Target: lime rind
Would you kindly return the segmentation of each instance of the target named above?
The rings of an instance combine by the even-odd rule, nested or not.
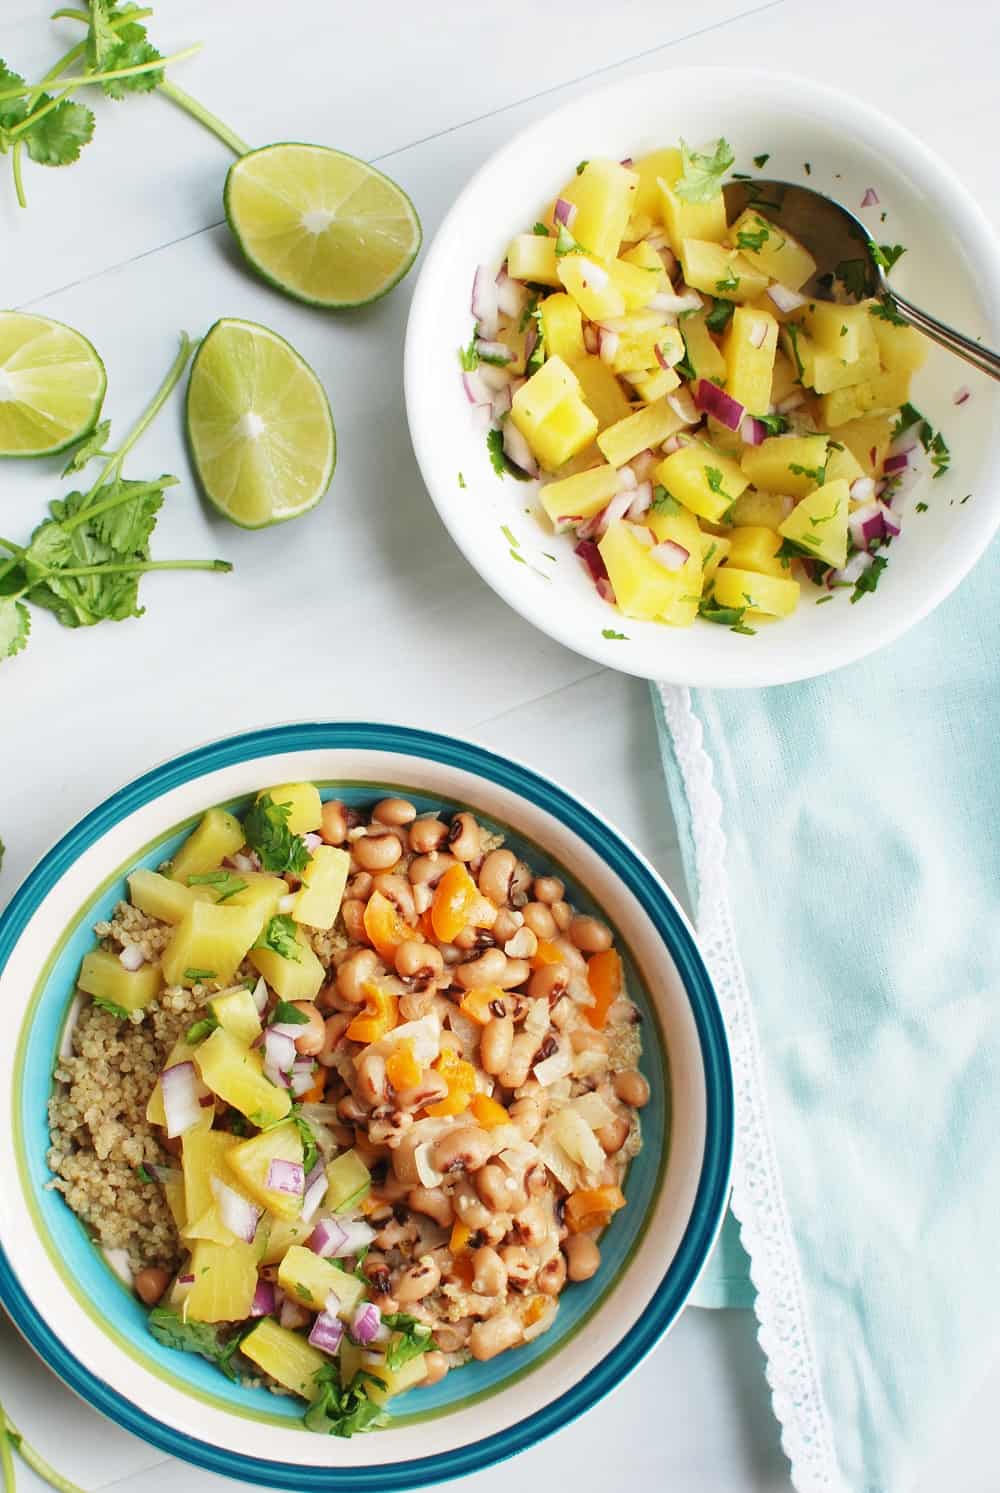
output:
[[[107,374],[102,360],[87,338],[63,322],[29,313],[0,311],[0,458],[39,458],[65,451],[89,434],[99,419],[107,387]]]
[[[358,158],[332,148],[285,141],[250,152],[233,163],[225,180],[224,205],[229,226],[249,265],[274,287],[307,304],[334,310],[368,305],[390,292],[410,270],[422,244],[422,226],[411,199],[393,180]],[[318,283],[326,281],[326,290],[317,294]]]

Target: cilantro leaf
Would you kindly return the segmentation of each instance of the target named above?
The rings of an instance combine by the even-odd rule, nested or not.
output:
[[[549,237],[549,229],[542,221],[536,221],[532,229],[532,235],[539,236]]]
[[[127,1009],[101,996],[92,996],[92,1003],[99,1008],[111,1014],[120,1020],[125,1020],[129,1019],[130,1013]]]
[[[770,158],[770,153],[763,153],[753,157],[753,163],[757,169],[762,169]]]
[[[294,1106],[289,1117],[297,1128],[303,1149],[303,1166],[306,1176],[313,1170],[319,1158],[319,1150],[313,1129],[301,1113],[298,1107]]]
[[[737,247],[741,249],[748,249],[752,251],[759,251],[770,236],[770,228],[759,219],[755,219],[762,225],[757,231],[745,230],[740,230],[737,236]]]
[[[243,829],[248,844],[259,856],[263,869],[280,874],[287,870],[300,873],[309,862],[310,856],[302,838],[291,833],[286,824],[291,812],[291,804],[276,804],[269,793],[259,796],[244,818]]]
[[[791,474],[805,476],[815,482],[817,486],[822,486],[825,478],[825,466],[810,468],[795,462],[788,464],[788,469]]]
[[[850,598],[852,605],[864,596],[875,591],[888,563],[888,557],[881,555],[876,555],[871,566],[866,569],[857,582]]]
[[[56,166],[71,164],[78,159],[82,148],[92,139],[94,127],[94,115],[86,107],[70,99],[65,99],[52,110],[27,127],[18,138],[23,139],[28,155],[38,164]],[[34,105],[36,111],[51,101],[49,95],[42,94]]]
[[[216,893],[216,905],[223,903],[231,897],[247,889],[249,883],[224,869],[196,875],[191,875],[187,878],[189,886],[204,885],[212,887]]]
[[[905,246],[899,245],[877,244],[870,240],[868,246],[870,256],[875,264],[888,272],[898,260],[906,251]]]
[[[474,331],[467,347],[459,349],[459,358],[461,367],[464,372],[472,372],[477,368],[480,360],[475,344],[476,336]]]
[[[723,331],[733,315],[734,305],[732,301],[722,298],[717,298],[712,309],[705,318],[705,325],[712,332],[719,333]]]
[[[569,254],[583,253],[582,247],[565,226],[560,224],[556,240],[555,251],[556,257],[563,257]]]
[[[194,1023],[188,1028],[185,1034],[185,1040],[189,1046],[194,1046],[210,1035],[218,1026],[218,1020],[212,1015],[207,1015]]]
[[[238,1376],[232,1361],[242,1340],[256,1324],[252,1322],[240,1326],[235,1333],[226,1327],[195,1321],[183,1321],[179,1314],[165,1307],[157,1306],[149,1313],[147,1320],[148,1329],[157,1341],[170,1348],[197,1354],[216,1364],[229,1379],[236,1380]]]
[[[297,938],[297,924],[289,915],[277,914],[270,919],[253,947],[271,950],[287,961],[302,963],[302,951]]]
[[[304,1417],[305,1426],[313,1432],[349,1438],[353,1435],[370,1431],[388,1423],[389,1415],[382,1407],[368,1397],[365,1391],[366,1382],[371,1382],[384,1387],[384,1382],[362,1370],[357,1371],[346,1388],[341,1385],[339,1363],[331,1362],[318,1371],[314,1381],[318,1389]]]
[[[610,628],[602,629],[602,637],[608,640],[628,640],[627,635]]]
[[[0,597],[0,661],[15,656],[26,648],[30,630],[30,615],[26,606],[15,598]]]
[[[292,1024],[296,1025],[308,1023],[309,1017],[296,1006],[280,999],[275,1007],[269,1024]]]
[[[698,615],[708,622],[753,634],[753,630],[745,627],[744,620],[747,610],[746,606],[740,607],[724,607],[715,602],[714,595],[708,595],[699,602]]]
[[[108,454],[103,450],[110,434],[111,426],[110,418],[97,423],[91,432],[78,444],[63,470],[62,475],[67,476],[83,469],[90,461],[99,456]]]
[[[710,201],[721,190],[722,180],[734,163],[734,154],[726,139],[719,137],[712,154],[694,152],[681,138],[682,172],[673,189],[677,196],[688,203],[702,203]]]
[[[904,326],[908,324],[904,318],[899,315],[895,308],[895,302],[892,296],[888,293],[880,299],[879,303],[870,308],[870,314],[897,326]]]
[[[723,485],[723,478],[721,470],[713,467],[705,467],[705,476],[710,490],[714,493],[727,499],[731,496],[725,492]]]
[[[23,121],[27,112],[27,96],[17,98],[10,98],[0,101],[0,129],[8,129]],[[10,68],[4,61],[0,58],[0,91],[4,92],[26,87],[26,80]]]
[[[507,473],[507,463],[503,447],[503,433],[498,429],[491,429],[487,434],[486,440],[492,468],[496,474],[502,478]]]
[[[660,484],[656,484],[653,489],[653,501],[649,511],[673,515],[681,511],[681,504],[667,489]]]
[[[389,1370],[394,1373],[425,1350],[431,1340],[432,1328],[427,1324],[403,1312],[383,1316],[382,1322],[395,1332],[386,1351],[386,1364]]]
[[[105,66],[108,71],[138,66],[159,60],[162,54],[145,39],[130,40],[125,38],[115,48],[107,59]],[[116,100],[121,100],[134,93],[145,93],[154,91],[164,79],[164,72],[161,67],[130,76],[105,81],[100,85],[106,96]],[[125,29],[143,30],[139,25]]]
[[[193,983],[204,983],[213,980],[217,977],[217,972],[211,969],[195,967],[190,967],[184,970],[184,979]]]
[[[589,160],[585,159],[577,163],[576,172],[577,175],[582,175],[589,163]]]
[[[767,435],[772,436],[782,433],[789,428],[789,422],[786,417],[776,414],[754,416],[754,419],[764,426]]]
[[[740,277],[734,275],[731,268],[725,278],[715,282],[715,288],[717,292],[733,291],[739,288]]]
[[[835,279],[840,280],[848,294],[852,295],[857,299],[863,298],[867,294],[869,267],[863,258],[853,258],[838,262],[834,270]]]

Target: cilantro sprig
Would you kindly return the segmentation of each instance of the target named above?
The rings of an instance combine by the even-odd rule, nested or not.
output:
[[[386,1352],[386,1365],[391,1372],[395,1373],[408,1362],[425,1351],[431,1340],[432,1330],[429,1325],[406,1313],[399,1312],[383,1316],[382,1322],[394,1332]]]
[[[292,835],[287,822],[292,811],[289,803],[275,803],[270,793],[264,793],[257,799],[244,818],[242,827],[247,843],[257,854],[264,870],[280,874],[289,870],[296,873],[303,871],[311,858],[302,836]]]
[[[711,154],[695,152],[681,139],[682,172],[673,189],[677,196],[688,203],[702,203],[710,201],[721,189],[723,177],[728,173],[734,163],[735,156],[727,140],[719,137]]]
[[[253,947],[272,951],[290,962],[302,963],[302,951],[297,939],[297,930],[298,926],[290,916],[283,914],[276,914],[268,922]]]
[[[373,1430],[388,1423],[389,1414],[366,1394],[366,1384],[372,1382],[384,1388],[383,1380],[362,1370],[357,1371],[346,1387],[341,1385],[339,1364],[331,1362],[318,1371],[315,1377],[316,1393],[304,1417],[304,1424],[313,1432],[347,1438]]]
[[[147,481],[126,480],[121,474],[125,457],[158,413],[182,375],[193,347],[189,338],[182,333],[180,350],[152,401],[116,451],[108,455],[98,477],[87,491],[75,490],[49,504],[49,516],[34,531],[26,546],[0,536],[0,662],[24,650],[32,627],[28,604],[52,611],[60,623],[68,628],[89,627],[105,621],[121,621],[144,614],[137,595],[142,575],[154,571],[188,570],[231,571],[231,563],[220,560],[152,561],[150,543],[165,491],[179,481],[168,473]],[[99,454],[93,444],[79,463],[80,467]],[[100,438],[102,447],[110,429],[106,422]]]
[[[168,1308],[157,1305],[150,1313],[147,1319],[148,1329],[156,1340],[165,1346],[199,1355],[216,1364],[229,1379],[236,1380],[239,1375],[233,1361],[242,1340],[257,1323],[250,1321],[234,1332],[226,1327],[208,1323],[182,1320],[179,1314]]]

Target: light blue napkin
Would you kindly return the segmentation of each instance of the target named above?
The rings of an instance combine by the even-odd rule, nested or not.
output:
[[[1000,545],[995,544],[958,593],[901,641],[868,661],[822,679],[781,689],[697,693],[654,686],[668,786],[679,823],[693,901],[730,1030],[737,1086],[738,1134],[733,1204],[749,1254],[770,1382],[798,1490],[903,1493],[985,1373],[1000,1344]],[[743,1257],[732,1223],[703,1286],[702,1299],[717,1305],[748,1299]]]

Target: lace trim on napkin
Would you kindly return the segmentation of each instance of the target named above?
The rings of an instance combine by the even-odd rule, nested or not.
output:
[[[729,896],[721,799],[713,781],[713,764],[705,748],[702,724],[693,711],[690,689],[659,685],[658,690],[688,800],[695,857],[699,942],[720,1002],[730,1042],[735,1091],[735,1146],[731,1205],[750,1264],[750,1276],[756,1291],[755,1310],[774,1412],[781,1428],[782,1444],[790,1462],[792,1482],[798,1493],[839,1493],[843,1485],[834,1454],[831,1431],[811,1343],[798,1260],[770,1132],[758,1040],[749,991],[739,952]]]

